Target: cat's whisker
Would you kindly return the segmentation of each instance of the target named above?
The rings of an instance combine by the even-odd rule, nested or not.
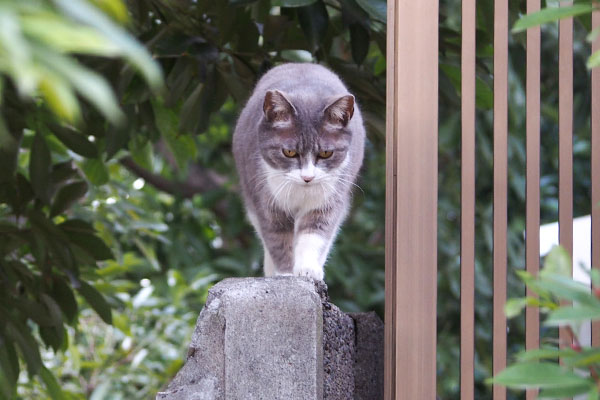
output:
[[[341,194],[341,193],[337,187],[330,182],[326,181],[325,183],[327,184],[332,193],[331,192],[331,196],[340,196]]]
[[[293,214],[292,215],[290,204],[289,197],[293,188],[293,186],[292,182],[288,181],[288,189],[286,195],[286,199],[285,204],[286,202],[288,215],[291,218]]]
[[[279,195],[285,187],[287,183],[287,181],[283,180],[278,186],[274,192],[274,193],[269,203],[269,208],[275,208],[277,199]]]
[[[363,189],[357,184],[349,180],[340,177],[340,176],[336,177],[341,181],[352,185],[358,188],[363,194],[364,195],[365,193]]]

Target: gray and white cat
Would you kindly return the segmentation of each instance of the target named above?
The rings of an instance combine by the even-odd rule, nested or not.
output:
[[[354,98],[336,75],[324,67],[316,64],[284,64],[270,70],[259,81],[238,120],[233,139],[233,150],[247,214],[263,243],[265,276],[288,274],[311,277],[322,281],[324,275],[323,267],[338,230],[349,209],[351,190],[363,160],[365,132],[361,115]]]

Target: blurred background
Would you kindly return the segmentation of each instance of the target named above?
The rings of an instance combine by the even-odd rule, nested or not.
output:
[[[325,270],[332,301],[345,311],[375,310],[383,318],[384,277],[386,2],[377,0],[0,0],[0,399],[150,399],[182,366],[195,321],[212,284],[231,276],[261,276],[262,248],[243,214],[230,145],[236,118],[259,76],[281,62],[320,62],[338,73],[356,97],[365,118],[368,135],[365,163],[354,194],[353,209],[339,236]],[[459,398],[459,350],[460,84],[460,1],[440,0],[439,87],[439,112],[438,317],[438,393],[442,399]],[[491,390],[482,381],[491,374],[492,239],[493,1],[478,1],[477,58],[477,124],[476,375],[478,400],[491,398]],[[525,292],[512,271],[524,267],[525,150],[524,34],[510,35],[509,110],[509,298]],[[557,23],[549,23],[542,28],[542,224],[557,220],[558,106]],[[586,36],[590,30],[589,14],[575,21],[574,86],[574,216],[590,212],[590,93],[589,74],[585,63],[590,51]],[[523,319],[510,320],[509,349],[513,353],[523,347]],[[511,25],[524,11],[525,1],[510,1]]]

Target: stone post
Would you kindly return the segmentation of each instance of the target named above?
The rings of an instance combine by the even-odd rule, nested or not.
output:
[[[157,394],[157,400],[249,400],[253,399],[322,400],[381,399],[383,387],[383,324],[375,314],[345,314],[329,301],[324,283],[296,277],[275,277],[271,278],[236,278],[224,280],[211,289],[205,306],[198,319],[185,364],[165,390]]]

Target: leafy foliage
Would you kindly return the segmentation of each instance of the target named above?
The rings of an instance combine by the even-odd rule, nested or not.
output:
[[[533,27],[571,17],[588,16],[599,8],[595,2],[587,1],[582,1],[575,4],[565,4],[561,5],[559,1],[554,4],[548,2],[547,6],[539,11],[522,16],[515,24],[512,30],[515,33],[521,32]],[[600,51],[596,51],[588,58],[587,67],[592,68],[600,66]],[[598,30],[594,29],[586,38],[590,43],[595,40],[598,34]]]
[[[242,104],[260,75],[275,63],[299,59],[328,60],[362,98],[381,142],[383,137],[385,85],[381,67],[377,78],[371,71],[383,62],[384,24],[354,2],[326,4],[322,1],[294,2],[245,1],[241,2],[183,1],[131,1],[127,6],[119,0],[92,1],[30,1],[0,3],[0,75],[3,80],[0,125],[0,275],[1,397],[103,397],[108,391],[146,398],[167,380],[161,365],[172,361],[174,373],[183,356],[177,350],[186,342],[208,286],[221,277],[260,274],[261,251],[246,222],[239,199],[231,195],[235,190],[229,144],[237,107]],[[111,376],[144,365],[131,387]],[[155,323],[184,327],[166,338]],[[370,257],[374,252],[367,246],[359,257]],[[131,187],[143,187],[146,181],[150,184],[135,195]],[[345,34],[352,24],[352,42]],[[28,375],[20,374],[21,367],[27,367]],[[163,70],[166,90],[161,90]],[[137,41],[121,24],[137,35]],[[382,258],[381,241],[376,252]],[[382,277],[377,284],[382,292]]]
[[[508,300],[506,308],[507,316],[515,316],[527,305],[540,308],[541,312],[547,315],[544,325],[549,326],[560,326],[565,328],[569,335],[569,343],[561,343],[561,347],[546,345],[539,349],[523,352],[517,355],[517,361],[488,382],[518,389],[541,389],[538,397],[558,399],[587,393],[589,399],[600,399],[598,388],[600,381],[597,372],[600,362],[600,347],[582,346],[577,334],[585,321],[596,321],[600,319],[600,304],[599,295],[600,273],[596,270],[590,271],[593,288],[571,279],[571,262],[568,254],[562,247],[554,247],[546,258],[545,266],[537,278],[522,270],[520,275],[527,286],[536,296]]]
[[[356,96],[367,124],[368,138],[364,168],[354,195],[353,208],[328,261],[326,278],[333,301],[347,311],[375,309],[383,317],[384,286],[385,110],[385,0],[143,0],[0,1],[0,114],[0,378],[1,398],[75,398],[150,398],[180,366],[209,285],[225,277],[261,275],[262,249],[245,217],[238,193],[230,144],[236,117],[258,78],[273,65],[289,61],[323,63],[340,75]],[[456,398],[458,391],[460,269],[458,224],[460,171],[460,1],[441,0],[440,14],[438,276],[438,392],[441,398]],[[493,2],[483,1],[477,4],[477,87],[476,398],[489,398],[490,390],[483,380],[491,374],[492,133],[493,119]],[[525,140],[524,73],[524,34],[516,33],[510,37],[509,144],[509,263],[516,271],[524,265]],[[542,26],[542,222],[554,221],[557,214],[557,26],[552,23]],[[575,22],[574,83],[574,139],[575,215],[589,214],[589,85],[587,71],[589,20],[582,14]],[[522,348],[523,318],[510,320],[509,350],[515,352]],[[36,69],[36,85],[26,86],[19,79],[33,63]],[[516,297],[525,289],[513,273],[509,274],[509,294]],[[524,13],[524,4],[510,1],[510,22],[516,22]],[[59,93],[48,98],[42,84],[44,73]],[[55,69],[55,58],[78,71]],[[20,49],[27,49],[25,62],[13,63]],[[33,14],[39,23],[21,26]],[[46,55],[52,62],[36,62]]]

